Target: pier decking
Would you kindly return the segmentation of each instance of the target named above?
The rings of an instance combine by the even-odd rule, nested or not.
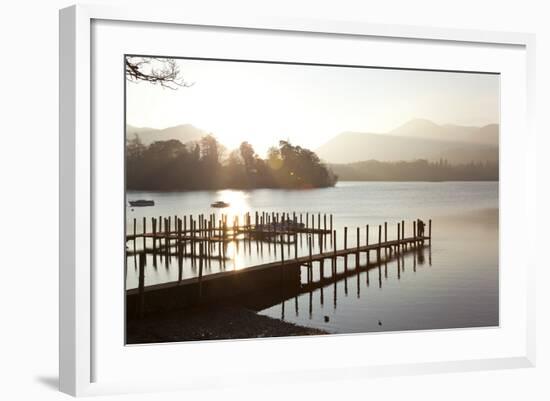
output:
[[[356,246],[348,246],[348,228],[344,226],[344,246],[338,250],[337,231],[326,229],[321,225],[321,214],[317,215],[317,228],[314,213],[311,226],[301,223],[302,215],[293,214],[293,220],[283,214],[279,221],[278,214],[256,213],[255,224],[251,223],[250,214],[245,215],[243,224],[238,224],[238,218],[229,228],[223,217],[216,226],[212,217],[195,219],[190,216],[190,229],[186,228],[186,219],[173,218],[177,229],[171,230],[170,219],[164,219],[164,230],[157,230],[156,222],[163,220],[152,218],[152,232],[147,232],[145,222],[142,234],[136,234],[134,218],[134,233],[125,238],[133,242],[134,250],[127,249],[127,253],[139,256],[139,288],[127,290],[127,305],[139,316],[143,315],[145,309],[158,308],[176,308],[196,303],[215,302],[224,299],[269,289],[301,286],[301,266],[307,266],[307,285],[312,286],[314,263],[319,265],[321,281],[325,279],[324,270],[325,261],[331,261],[331,275],[333,279],[338,277],[337,262],[343,257],[346,271],[349,257],[355,257],[357,268],[362,253],[366,254],[368,266],[372,252],[375,257],[374,261],[379,264],[384,253],[385,258],[419,248],[431,243],[431,219],[428,223],[428,235],[424,235],[424,228],[417,228],[417,220],[412,222],[412,236],[405,237],[405,221],[398,222],[396,239],[388,239],[388,223],[378,226],[377,242],[369,243],[369,225],[365,226],[364,244],[361,244],[361,229],[356,227]],[[203,264],[211,259],[225,261],[224,243],[238,240],[249,241],[269,241],[281,247],[280,260],[255,265],[238,270],[224,271],[203,275]],[[182,279],[173,282],[144,286],[146,253],[159,253],[181,258],[190,257],[199,264],[197,277]],[[307,234],[309,254],[298,257],[297,236]],[[284,247],[294,244],[294,257],[285,258]],[[312,241],[316,234],[319,239],[319,252],[313,253]],[[322,249],[327,237],[331,240],[332,249]],[[136,241],[143,240],[143,249],[136,251]],[[212,246],[219,243],[217,256],[212,253]],[[146,247],[146,239],[152,239],[152,247]],[[331,215],[329,228],[333,228],[333,220]],[[324,227],[327,220],[324,214]]]

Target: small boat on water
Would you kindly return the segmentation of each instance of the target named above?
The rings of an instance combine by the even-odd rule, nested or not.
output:
[[[222,201],[218,201],[211,204],[211,207],[218,208],[225,208],[230,206],[230,204]]]
[[[129,201],[129,204],[134,207],[135,207],[154,206],[155,204],[153,200],[137,200],[133,201]]]

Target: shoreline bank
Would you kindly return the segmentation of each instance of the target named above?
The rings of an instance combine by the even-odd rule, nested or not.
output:
[[[127,345],[154,343],[209,340],[220,340],[313,335],[329,334],[325,331],[297,325],[258,314],[251,310],[238,306],[215,306],[211,305],[190,308],[171,312],[160,313],[153,316],[147,316],[142,319],[128,319],[126,329],[126,341]]]

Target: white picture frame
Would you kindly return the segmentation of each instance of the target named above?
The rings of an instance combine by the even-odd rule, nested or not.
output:
[[[295,366],[288,370],[274,362],[272,367],[255,366],[253,370],[244,366],[257,353],[274,354],[302,350],[306,355],[320,345],[329,349],[360,347],[367,337],[359,335],[317,337],[304,341],[299,339],[258,340],[214,342],[186,346],[186,356],[200,365],[196,355],[232,357],[241,370],[251,374],[244,380],[235,375],[220,376],[200,369],[188,372],[183,379],[173,375],[147,380],[112,374],[103,376],[98,367],[106,364],[105,330],[101,315],[95,305],[94,294],[103,281],[93,273],[98,259],[93,245],[98,216],[96,171],[98,167],[97,156],[104,146],[95,142],[93,125],[97,123],[93,102],[94,88],[91,84],[95,67],[93,33],[96,22],[139,24],[132,29],[140,30],[145,26],[180,27],[241,31],[251,35],[259,33],[337,37],[344,41],[365,38],[412,41],[477,48],[491,47],[513,49],[511,57],[517,62],[519,74],[507,89],[517,89],[526,96],[519,96],[519,111],[505,106],[501,112],[514,114],[509,126],[521,129],[522,134],[516,138],[510,130],[502,129],[506,152],[514,151],[520,166],[512,170],[506,153],[501,154],[501,177],[515,187],[501,189],[501,201],[508,205],[506,215],[501,215],[501,230],[520,222],[532,233],[536,223],[535,196],[535,135],[532,128],[534,104],[534,35],[521,33],[491,32],[406,26],[375,25],[357,21],[326,21],[250,16],[241,14],[214,16],[159,9],[115,8],[104,6],[79,5],[60,10],[60,325],[60,390],[72,395],[80,395],[205,388],[209,386],[244,385],[252,376],[259,384],[275,374],[280,380],[322,380],[352,377],[357,380],[373,376],[428,373],[535,366],[534,280],[535,261],[528,240],[517,245],[526,256],[522,260],[517,253],[509,257],[520,262],[521,273],[515,284],[510,282],[508,273],[502,273],[501,313],[514,302],[518,303],[517,322],[507,322],[495,330],[450,330],[446,332],[389,333],[372,335],[380,342],[393,340],[438,342],[441,336],[458,343],[495,342],[495,348],[483,352],[482,348],[462,358],[458,356],[423,360],[412,354],[404,358],[377,358],[373,352],[372,361],[359,360],[351,355],[342,359]],[[176,344],[144,347],[149,362],[168,358]],[[506,246],[513,238],[501,238],[501,251],[509,252]],[[136,356],[120,354],[135,363]],[[235,355],[243,355],[243,361],[235,361]],[[499,337],[498,330],[511,333]],[[455,70],[462,70],[465,65],[456,65]],[[106,298],[114,294],[106,290]],[[510,91],[501,94],[510,97]]]

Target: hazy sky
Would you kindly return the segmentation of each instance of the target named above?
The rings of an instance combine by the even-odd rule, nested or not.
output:
[[[188,123],[213,134],[229,148],[235,148],[244,140],[251,142],[261,156],[269,146],[277,144],[279,139],[288,139],[296,144],[314,149],[343,131],[353,131],[381,133],[392,129],[414,118],[425,118],[439,124],[451,124],[480,126],[499,122],[499,77],[494,75],[336,67],[288,65],[256,63],[190,60],[177,60],[185,81],[194,82],[193,87],[170,90],[143,82],[127,84],[127,124],[139,127],[163,128]]]

